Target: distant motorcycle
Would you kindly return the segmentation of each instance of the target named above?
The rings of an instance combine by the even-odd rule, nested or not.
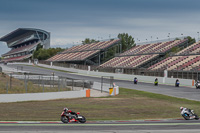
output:
[[[80,115],[80,112],[74,113],[76,114],[71,114],[71,110],[69,110],[68,109],[67,114],[64,110],[61,115],[61,120],[63,123],[76,122],[85,123],[86,122],[86,118],[84,116]]]
[[[138,80],[136,79],[134,79],[134,84],[137,84]]]
[[[175,84],[175,87],[179,87],[180,83],[178,80]]]
[[[196,89],[200,89],[200,82],[199,82],[195,84],[196,88]]]
[[[158,82],[157,78],[154,82],[154,85],[157,86],[158,86]]]
[[[185,120],[189,120],[196,119],[194,120],[199,120],[199,119],[198,115],[195,114],[193,110],[188,110],[187,112],[182,115],[183,116]],[[191,119],[191,118],[192,118],[192,119]]]

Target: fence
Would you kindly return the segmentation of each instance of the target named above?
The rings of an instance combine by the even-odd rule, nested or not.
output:
[[[0,84],[0,93],[24,93],[48,92],[65,91],[72,91],[83,90],[87,88],[91,88],[92,82],[84,80],[74,79],[70,79],[70,78],[51,75],[32,75],[28,73],[21,74],[11,73],[8,75],[1,73],[0,80],[4,80],[4,82]]]

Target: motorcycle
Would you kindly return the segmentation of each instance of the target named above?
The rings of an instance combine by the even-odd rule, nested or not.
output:
[[[187,112],[182,115],[183,116],[185,120],[190,120],[196,119],[194,120],[199,120],[199,119],[198,115],[195,114],[193,110],[188,110]],[[192,118],[193,119],[191,119],[191,118]]]
[[[158,81],[155,81],[154,84],[156,86],[158,86]]]
[[[180,84],[178,80],[175,84],[175,87],[179,87]]]
[[[80,115],[80,112],[78,112],[74,114],[71,114],[70,111],[71,113],[70,109],[68,112],[70,112],[68,113],[67,114],[64,110],[61,115],[61,120],[63,123],[76,122],[85,123],[86,122],[86,118],[84,116]]]
[[[196,85],[196,89],[200,89],[200,83],[196,83],[195,87]]]
[[[137,84],[138,80],[136,79],[134,79],[134,84]]]

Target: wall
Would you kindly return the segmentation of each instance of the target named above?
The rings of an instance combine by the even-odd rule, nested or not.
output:
[[[0,94],[0,102],[14,102],[25,101],[29,101],[46,100],[60,99],[67,98],[75,98],[86,97],[86,90],[82,90],[80,91],[70,91],[56,92],[40,93],[33,93],[17,94]]]
[[[133,81],[134,77],[137,77],[138,78],[138,82],[146,82],[153,83],[156,77],[157,79],[158,77],[159,84],[162,84],[175,85],[176,78],[169,78],[159,77],[149,76],[133,75],[123,74],[111,73],[97,72],[93,71],[89,71],[79,70],[78,73],[82,74],[86,74],[94,76],[112,76],[115,78],[113,79],[126,80]],[[179,79],[180,83],[180,86],[187,86],[192,87],[192,84],[193,80],[189,79]]]

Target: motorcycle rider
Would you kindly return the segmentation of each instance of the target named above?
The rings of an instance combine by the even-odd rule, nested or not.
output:
[[[158,85],[158,79],[156,77],[154,84],[154,85]]]
[[[138,80],[136,76],[134,79],[134,83],[137,84]]]
[[[197,89],[199,87],[198,84],[200,83],[199,80],[197,80],[195,85]]]
[[[70,117],[77,119],[77,117],[78,117],[76,113],[72,111],[65,107],[63,110],[67,115],[68,113]]]
[[[195,117],[196,116],[192,116],[190,112],[194,111],[192,110],[187,108],[181,107],[180,106],[181,114],[184,118],[184,114],[186,114],[184,113],[189,114],[190,119],[194,119]]]
[[[176,79],[175,86],[178,87],[178,84],[176,84],[180,82],[178,81],[180,80]]]

